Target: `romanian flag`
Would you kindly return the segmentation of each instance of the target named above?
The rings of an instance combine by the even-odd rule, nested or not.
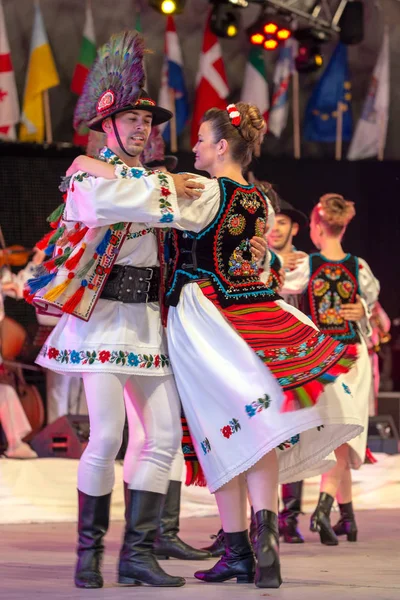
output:
[[[88,0],[86,6],[86,14],[82,41],[78,61],[76,65],[71,84],[71,91],[78,95],[81,95],[87,76],[96,58],[96,45],[93,18],[90,1]],[[74,133],[73,144],[87,146],[89,130],[85,127],[80,131]]]
[[[35,8],[35,13],[28,69],[24,93],[23,108],[19,137],[20,141],[43,142],[45,130],[44,121],[44,115],[43,92],[60,84],[59,79],[50,47],[45,30],[39,3],[37,2]]]

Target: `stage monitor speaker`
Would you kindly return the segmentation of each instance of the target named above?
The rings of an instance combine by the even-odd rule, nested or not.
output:
[[[40,458],[50,457],[67,458],[79,459],[81,456],[88,442],[89,436],[89,421],[87,415],[66,415],[58,419],[46,427],[38,434],[33,439],[30,444]]]
[[[380,452],[388,454],[396,454],[400,453],[399,434],[392,416],[390,415],[369,416],[368,437],[367,443],[371,452]]]
[[[351,45],[362,43],[364,36],[364,11],[363,2],[359,0],[350,0],[346,5],[338,24],[340,28],[340,39],[344,44]]]
[[[396,392],[380,392],[378,395],[378,415],[390,415],[392,416],[398,432],[400,432],[400,392],[398,391]]]

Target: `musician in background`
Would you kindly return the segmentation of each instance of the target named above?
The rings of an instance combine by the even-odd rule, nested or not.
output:
[[[7,383],[7,378],[0,349],[0,424],[3,430],[7,440],[7,449],[4,456],[8,458],[21,459],[28,459],[37,458],[37,454],[23,440],[32,430],[19,399],[13,387]],[[0,329],[5,316],[3,301],[3,294],[1,278],[0,279]],[[8,278],[8,272],[5,277]]]
[[[60,417],[69,414],[87,414],[87,407],[85,394],[81,377],[73,375],[68,375],[54,372],[46,369],[47,424],[50,424]],[[4,284],[4,294],[19,299],[23,299],[23,288],[28,279],[34,277],[37,267],[41,265],[46,256],[43,251],[35,248],[32,259],[25,268],[19,271],[16,275],[10,272],[7,273],[7,278]],[[34,342],[34,346],[41,348],[47,337],[58,321],[58,317],[47,315],[43,315],[37,312],[36,316],[39,326]]]

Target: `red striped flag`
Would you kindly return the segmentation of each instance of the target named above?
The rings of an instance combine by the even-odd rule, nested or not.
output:
[[[19,121],[20,112],[13,68],[6,29],[3,8],[1,0],[0,1],[0,138],[15,139],[15,126]]]

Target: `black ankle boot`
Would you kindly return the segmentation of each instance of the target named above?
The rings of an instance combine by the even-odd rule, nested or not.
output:
[[[79,515],[78,518],[78,549],[77,547],[78,560],[76,566],[74,579],[76,587],[83,588],[99,588],[103,587],[103,579],[100,571],[102,558],[104,550],[103,538],[109,527],[109,520],[111,497],[111,493],[100,497],[92,496],[85,494],[78,490]]]
[[[344,504],[339,504],[341,518],[333,528],[334,531],[337,536],[346,535],[349,542],[357,542],[357,535],[358,531],[354,515],[352,502]]]
[[[122,584],[132,585],[143,584],[166,587],[179,587],[185,585],[185,579],[181,577],[174,577],[167,574],[159,565],[153,553],[153,547],[159,522],[164,495],[148,491],[128,490],[127,491],[126,525],[123,545],[120,554],[118,582]]]
[[[171,557],[183,560],[201,560],[211,558],[211,554],[206,551],[194,548],[187,544],[178,537],[179,529],[179,521],[181,497],[181,482],[171,480],[169,486],[162,510],[159,527],[153,549],[154,553],[157,557],[167,559]]]
[[[214,540],[212,544],[207,547],[201,549],[208,552],[209,552],[212,557],[219,557],[224,555],[225,549],[225,542],[224,533],[221,528],[216,535],[214,534],[209,537]]]
[[[321,543],[325,545],[338,545],[338,540],[330,522],[330,514],[334,499],[332,496],[326,493],[320,493],[318,504],[311,518],[310,525],[310,530],[313,532],[319,532]]]
[[[251,518],[250,522],[249,535],[252,546],[254,551],[256,551],[257,535],[257,524],[256,522],[254,510],[252,506],[251,507]]]
[[[255,579],[255,585],[260,588],[279,588],[282,582],[280,570],[278,518],[276,514],[268,510],[260,510],[255,514],[257,526],[257,546],[256,553],[257,563]]]
[[[255,561],[247,530],[242,532],[228,533],[224,532],[225,546],[225,550],[224,554],[216,564],[210,570],[199,571],[195,572],[194,576],[202,581],[214,583],[219,582],[223,582],[230,579],[236,578],[237,583],[251,583],[254,581]]]
[[[282,497],[284,508],[279,515],[279,533],[283,538],[285,543],[295,544],[304,543],[304,539],[299,530],[298,529],[298,516],[301,512],[301,502],[303,482],[301,481],[282,485]]]

